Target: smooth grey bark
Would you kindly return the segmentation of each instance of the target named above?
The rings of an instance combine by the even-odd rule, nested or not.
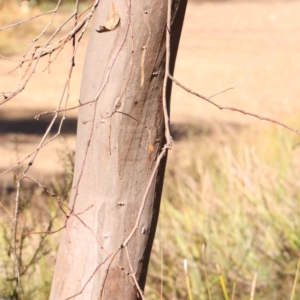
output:
[[[74,209],[73,214],[68,218],[67,225],[62,234],[55,269],[50,299],[81,299],[137,299],[138,295],[129,275],[132,266],[140,287],[144,288],[151,249],[158,217],[166,159],[164,158],[156,173],[148,195],[139,226],[128,244],[129,264],[125,249],[119,247],[129,235],[134,226],[144,193],[156,161],[157,155],[165,144],[162,102],[162,91],[165,68],[165,31],[167,19],[167,0],[131,0],[131,10],[125,0],[114,0],[114,5],[120,16],[120,23],[116,30],[100,33],[95,30],[104,23],[112,7],[112,0],[101,0],[94,17],[94,22],[87,51],[81,86],[80,103],[84,104],[94,100],[100,94],[96,101],[79,108],[75,166],[72,192],[69,207]],[[172,11],[171,60],[170,73],[173,71],[187,0],[174,0]],[[168,82],[168,102],[170,97],[171,83]],[[110,256],[116,249],[120,249],[115,256]]]

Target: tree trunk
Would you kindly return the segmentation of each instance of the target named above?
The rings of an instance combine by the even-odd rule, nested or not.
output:
[[[81,89],[77,136],[77,141],[73,187],[69,207],[71,211],[62,234],[57,258],[50,299],[139,299],[134,279],[142,291],[144,288],[151,249],[157,223],[166,161],[166,156],[162,161],[152,183],[137,227],[127,245],[121,246],[135,227],[142,200],[158,155],[165,143],[162,98],[163,81],[165,72],[167,5],[167,0],[127,0],[101,0],[94,16],[94,21],[86,56]],[[170,74],[173,71],[187,0],[173,0],[172,13]],[[116,12],[121,18],[115,30],[100,29],[100,33],[95,30],[105,23],[109,15],[112,22],[118,18]],[[172,83],[168,82],[168,102],[170,97]]]

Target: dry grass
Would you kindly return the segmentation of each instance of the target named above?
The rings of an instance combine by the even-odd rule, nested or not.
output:
[[[300,220],[299,216],[300,208],[299,188],[300,184],[297,174],[300,168],[300,158],[299,137],[292,135],[285,131],[270,126],[266,128],[258,127],[239,129],[217,126],[211,134],[190,137],[188,141],[178,143],[170,156],[168,166],[158,232],[154,247],[148,285],[148,292],[152,299],[158,299],[160,292],[160,280],[163,279],[163,299],[187,299],[183,260],[188,259],[192,289],[195,299],[208,299],[208,289],[214,299],[221,299],[223,292],[219,281],[216,263],[220,266],[229,292],[235,286],[235,299],[249,299],[254,275],[257,270],[258,274],[255,291],[256,299],[286,299],[291,294],[300,252]],[[206,273],[208,277],[208,287],[205,281]],[[295,295],[300,295],[300,285]],[[202,246],[205,245],[205,260]]]
[[[290,299],[296,274],[298,259],[300,255],[300,203],[299,190],[300,182],[298,176],[300,165],[300,138],[274,126],[261,127],[257,126],[239,128],[215,124],[214,128],[203,125],[201,135],[192,133],[197,131],[190,128],[189,137],[177,142],[170,156],[166,176],[159,224],[152,254],[146,293],[147,299],[187,299],[189,290],[186,284],[186,276],[183,263],[185,258],[188,262],[188,276],[191,287],[190,292],[194,299],[213,299],[221,299],[224,294],[224,286],[229,296],[235,285],[235,299],[249,299],[254,276],[257,271],[257,279],[254,299]],[[28,294],[46,300],[49,290],[59,236],[58,235],[49,236],[42,242],[43,236],[37,235],[26,236],[22,242],[22,260],[24,269],[31,262],[30,267],[23,277],[23,282],[32,282],[24,285]],[[32,231],[46,230],[51,224],[51,229],[57,229],[63,220],[62,216],[57,218],[56,203],[34,186],[24,185],[19,230]],[[1,214],[1,244],[5,245],[1,254],[1,271],[10,281],[2,281],[1,291],[3,300],[16,291],[16,279],[12,270],[10,230],[12,223],[6,214]],[[64,181],[52,182],[51,189],[58,194],[68,198],[68,187],[72,179],[66,175]],[[68,152],[62,155],[61,164],[65,164],[66,174],[70,174],[71,162]],[[10,194],[2,193],[3,202],[13,211],[13,206],[9,205]],[[295,300],[300,294],[300,285],[296,283]],[[222,273],[221,282],[218,271],[217,263]],[[38,254],[33,258],[34,252],[40,247]]]

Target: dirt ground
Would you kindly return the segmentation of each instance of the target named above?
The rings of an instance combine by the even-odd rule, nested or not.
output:
[[[266,116],[286,121],[297,118],[300,105],[300,1],[241,1],[235,2],[225,1],[221,2],[189,2],[176,66],[175,77],[190,88],[204,95],[209,96],[232,86],[241,79],[248,77],[235,88],[214,98],[220,104],[233,106]],[[68,69],[65,57],[70,54],[66,51],[62,53],[57,63],[51,66],[51,74],[38,72],[22,94],[0,108],[0,172],[10,167],[35,149],[46,126],[46,122],[32,120],[38,112],[55,109]],[[214,107],[174,86],[171,111],[172,123],[192,123],[200,127],[203,122],[210,124],[218,122],[242,124],[251,124],[255,122],[261,122],[233,112],[220,111]],[[41,151],[32,169],[33,173],[50,178],[56,173],[62,170],[63,165],[59,159],[57,149],[65,148],[65,142],[59,139]],[[15,64],[5,60],[0,60],[0,91],[14,90],[18,77],[17,72],[8,74]],[[69,106],[77,103],[80,84],[80,76],[83,64],[86,41],[85,40],[76,60],[77,68],[72,77],[71,96]],[[68,113],[69,120],[65,127],[66,139],[71,150],[75,148],[76,110]]]

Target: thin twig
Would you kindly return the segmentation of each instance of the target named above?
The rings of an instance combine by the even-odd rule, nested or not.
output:
[[[42,16],[44,16],[50,14],[55,14],[57,11],[57,9],[55,9],[45,12],[39,14],[29,18],[28,19],[17,22],[4,27],[2,27],[1,26],[0,31],[8,30],[7,29],[19,26],[33,20]]]
[[[7,208],[3,205],[1,201],[0,202],[0,208],[2,208],[7,214],[12,221],[14,221],[13,215],[9,212]]]
[[[111,264],[115,256],[119,253],[120,249],[121,248],[118,248],[109,255],[99,264],[97,266],[90,276],[89,277],[79,292],[75,294],[64,299],[64,300],[68,300],[73,298],[83,293],[84,290],[88,284],[97,272],[102,265],[103,265],[111,258],[109,265]],[[101,292],[104,288],[109,269],[107,269],[107,273],[104,275],[106,275],[103,279],[105,280],[101,281],[101,288],[102,286]]]
[[[134,235],[136,231],[139,227],[140,222],[144,208],[146,203],[147,197],[151,187],[157,171],[160,165],[161,161],[166,154],[168,149],[168,146],[165,146],[157,158],[156,163],[154,167],[147,186],[145,192],[141,201],[141,205],[137,216],[136,221],[132,230],[128,236],[124,241],[122,244],[123,247],[127,246],[130,241]]]
[[[232,86],[226,89],[214,94],[209,97],[208,98],[208,99],[212,99],[212,98],[224,93],[230,90],[232,90],[243,81],[249,78],[249,76],[247,76],[243,78],[238,81]]]
[[[167,103],[168,105],[167,97],[169,76],[170,74],[169,70],[170,62],[170,43],[171,21],[171,16],[172,0],[168,0],[167,18],[166,35],[166,53],[165,72],[163,86],[163,109],[164,115],[165,129],[166,145],[168,149],[172,149],[172,137],[170,131],[170,124],[169,113]]]
[[[21,277],[20,262],[17,253],[17,231],[18,219],[20,196],[21,183],[23,179],[23,176],[17,183],[17,188],[15,204],[15,210],[13,227],[14,245],[14,257],[17,269],[17,272],[18,284],[21,294],[21,298],[24,299],[24,295],[23,290]]]
[[[129,251],[128,253],[128,248],[126,245],[125,250],[128,262],[131,272],[131,277],[133,278],[135,285],[135,286],[137,289],[139,294],[142,299],[142,300],[146,300],[145,299],[143,292],[140,287],[139,285],[135,274],[131,263],[130,260]]]
[[[169,78],[177,85],[189,93],[190,93],[208,102],[216,107],[221,110],[230,110],[236,112],[242,113],[242,114],[251,116],[256,118],[262,120],[274,123],[287,129],[299,135],[300,135],[300,131],[293,128],[283,123],[273,119],[256,114],[233,107],[220,105],[208,98],[198,93],[193,91],[187,87],[182,84],[172,76],[170,75],[169,74]]]

